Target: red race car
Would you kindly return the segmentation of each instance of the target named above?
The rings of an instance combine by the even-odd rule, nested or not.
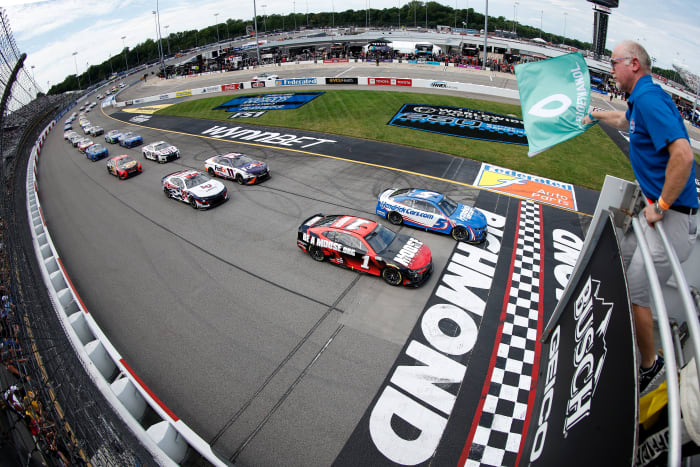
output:
[[[128,155],[120,155],[110,158],[107,162],[107,169],[109,173],[116,176],[120,179],[123,180],[133,175],[136,175],[142,172],[142,164]]]
[[[327,259],[331,262],[344,267],[382,277],[389,284],[395,286],[401,285],[417,287],[427,280],[433,269],[430,249],[420,241],[406,235],[395,233],[377,222],[353,216],[334,215],[326,216],[318,214],[305,220],[298,230],[297,245],[315,260],[321,262]]]

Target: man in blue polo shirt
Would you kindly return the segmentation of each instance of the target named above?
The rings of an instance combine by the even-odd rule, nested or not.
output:
[[[660,221],[680,261],[685,261],[691,254],[697,234],[697,218],[698,200],[695,184],[694,160],[687,131],[681,116],[669,95],[659,85],[652,83],[650,58],[642,46],[632,41],[624,41],[613,50],[611,61],[613,75],[620,90],[629,93],[628,111],[593,111],[582,121],[583,125],[599,120],[619,129],[628,130],[630,135],[629,156],[636,177],[643,193],[652,202],[639,214],[645,237],[649,245],[660,282],[664,284],[671,275],[670,263],[663,249],[660,237],[653,225]],[[653,321],[649,303],[649,285],[640,252],[637,248],[634,234],[628,233],[622,243],[621,247],[626,268],[638,347],[641,355],[640,390],[642,394],[650,391],[663,376],[663,357],[656,355],[653,332]]]

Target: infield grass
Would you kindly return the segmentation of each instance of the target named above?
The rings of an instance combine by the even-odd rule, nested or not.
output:
[[[387,124],[404,104],[444,105],[474,109],[521,118],[521,109],[517,105],[443,95],[401,92],[354,90],[330,90],[298,109],[272,110],[260,117],[238,121],[247,125],[260,125],[309,130],[398,144],[436,151],[485,162],[597,190],[601,189],[606,174],[629,180],[635,180],[628,158],[597,125],[583,134],[531,158],[527,157],[527,146],[469,139],[392,126]],[[213,108],[243,94],[238,94],[186,101],[160,110],[157,114],[217,120],[233,124],[227,117],[231,114]]]

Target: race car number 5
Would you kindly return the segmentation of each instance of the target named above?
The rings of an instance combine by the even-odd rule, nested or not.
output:
[[[361,268],[364,269],[369,269],[369,262],[370,256],[368,255],[364,255],[363,257],[363,261],[361,265]]]

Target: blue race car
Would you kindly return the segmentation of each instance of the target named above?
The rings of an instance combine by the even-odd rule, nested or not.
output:
[[[139,145],[143,143],[143,140],[141,136],[135,133],[131,132],[126,132],[121,135],[118,139],[119,145],[127,148],[131,148]]]
[[[99,144],[94,144],[88,147],[85,152],[87,158],[93,161],[99,160],[108,156],[108,149],[104,146],[98,143]]]
[[[118,130],[112,130],[105,134],[104,138],[107,143],[114,144],[118,143],[118,138],[122,135],[122,131]]]
[[[487,223],[485,215],[476,208],[458,203],[441,193],[421,189],[407,188],[399,189],[394,188],[383,191],[379,196],[376,211],[378,215],[387,219],[393,224],[397,225],[404,224],[445,234],[451,234],[455,240],[471,243],[481,243],[486,239],[487,231]]]

